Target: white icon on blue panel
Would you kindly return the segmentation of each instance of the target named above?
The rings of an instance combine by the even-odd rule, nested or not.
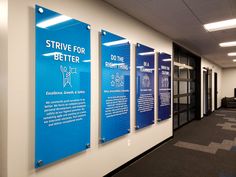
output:
[[[161,81],[162,88],[168,88],[169,86],[169,81],[168,77],[164,77],[164,75]]]
[[[150,78],[146,73],[142,78],[141,84],[142,88],[149,88],[151,84]]]
[[[72,87],[71,78],[72,74],[76,74],[77,73],[76,68],[72,68],[71,66],[67,67],[61,65],[60,67],[61,73],[62,71],[63,81],[63,87],[66,87],[68,84],[71,88]]]
[[[112,74],[111,77],[111,86],[114,87],[123,87],[124,85],[124,76],[119,74],[120,73],[115,73],[117,74]]]

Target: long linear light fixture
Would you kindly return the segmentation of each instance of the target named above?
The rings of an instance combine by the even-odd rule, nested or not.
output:
[[[219,46],[224,47],[231,47],[236,46],[236,41],[230,41],[232,42],[228,42],[220,43]]]
[[[37,24],[36,26],[42,28],[46,28],[57,24],[62,23],[66,21],[73,19],[69,17],[64,15],[59,15],[59,16],[43,21]]]
[[[112,46],[124,44],[130,42],[126,39],[121,39],[123,40],[120,40],[109,42],[104,43],[103,45],[108,46]]]
[[[236,62],[236,59],[233,59],[233,62]]]
[[[236,56],[236,52],[230,52],[232,53],[228,53],[228,56]]]
[[[206,30],[210,32],[222,30],[234,28],[236,28],[236,18],[232,19],[222,21],[216,22],[205,24],[203,25]]]

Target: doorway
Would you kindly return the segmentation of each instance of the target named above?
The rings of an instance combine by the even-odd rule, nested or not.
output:
[[[203,112],[204,116],[207,115],[208,105],[208,96],[207,98],[208,92],[208,79],[207,74],[208,76],[207,71],[208,70],[204,68],[203,71]]]
[[[218,98],[217,100],[218,94],[218,77],[216,71],[214,74],[214,98],[215,96],[214,103],[214,110],[217,110],[218,108],[217,104],[218,102]]]
[[[207,116],[211,114],[212,112],[212,70],[204,67],[203,70],[203,101],[204,99],[203,104],[203,108],[204,108],[203,110],[204,116]]]
[[[174,130],[178,128],[183,126],[193,120],[200,118],[200,97],[201,93],[200,84],[200,75],[201,77],[200,70],[201,66],[200,65],[200,57],[193,54],[187,50],[181,47],[174,43],[173,47],[174,51],[173,50],[174,56],[174,75],[173,84],[174,88],[173,101],[174,102],[173,107],[174,108],[173,113],[174,113],[173,118],[173,124]]]

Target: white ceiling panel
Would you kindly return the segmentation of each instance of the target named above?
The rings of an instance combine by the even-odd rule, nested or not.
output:
[[[232,63],[232,57],[227,57],[227,52],[234,50],[236,50],[236,48],[220,48],[218,44],[221,42],[236,40],[236,29],[214,32],[210,33],[205,31],[202,24],[232,18],[236,18],[236,0],[103,0],[108,3],[142,22],[147,25],[164,34],[165,34],[175,41],[191,49],[200,55],[223,67],[229,67],[236,66],[236,63]]]
[[[186,3],[194,13],[199,18],[202,23],[209,23],[217,21],[221,21],[225,19],[232,18],[232,13],[229,1],[227,0],[184,0]]]

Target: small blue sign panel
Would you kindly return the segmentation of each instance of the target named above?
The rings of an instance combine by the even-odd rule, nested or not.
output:
[[[154,49],[148,47],[141,44],[137,44],[136,49],[136,129],[139,129],[145,127],[154,123],[154,71],[155,73],[154,64],[154,60],[155,54]]]
[[[102,29],[101,36],[101,98],[102,103],[101,110],[101,144],[126,134],[129,133],[130,127],[130,44],[128,40],[124,38],[103,30]]]
[[[158,119],[159,121],[167,119],[171,117],[171,64],[172,62],[171,55],[164,53],[158,53],[158,81],[159,79],[158,86]]]
[[[66,16],[36,5],[35,9],[36,21],[36,108],[35,118],[36,123],[35,162],[35,167],[38,168],[71,155],[89,148],[90,144],[90,60],[90,26],[86,24]]]

